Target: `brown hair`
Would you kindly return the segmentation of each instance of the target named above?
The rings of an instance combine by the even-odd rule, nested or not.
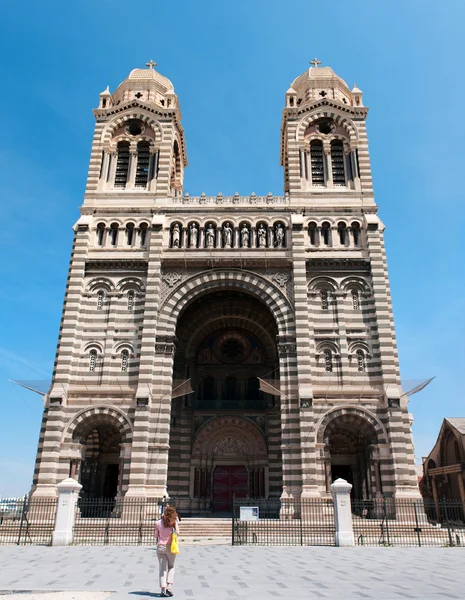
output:
[[[172,526],[176,520],[177,516],[177,514],[176,509],[170,506],[167,506],[163,514],[163,518],[164,526],[167,527]]]

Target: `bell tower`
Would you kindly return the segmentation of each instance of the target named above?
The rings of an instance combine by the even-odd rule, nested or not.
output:
[[[335,74],[331,67],[318,67],[322,63],[314,58],[311,68],[294,80],[286,93],[281,132],[281,163],[284,168],[284,190],[292,195],[327,197],[335,194],[346,203],[349,198],[365,194],[372,195],[371,176],[368,160],[368,151],[365,124],[368,109],[363,107],[361,90],[355,87],[351,91],[344,80]]]
[[[110,198],[121,200],[131,197],[131,202],[137,199],[137,205],[158,199],[182,194],[184,169],[187,163],[180,109],[178,99],[171,81],[156,71],[156,63],[151,60],[146,65],[147,69],[134,69],[112,94],[108,88],[101,93],[98,108],[94,110],[96,124],[92,148],[85,202],[84,206],[94,205],[99,197],[105,197],[105,203]]]

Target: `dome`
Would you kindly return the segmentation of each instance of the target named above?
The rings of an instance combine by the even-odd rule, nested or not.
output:
[[[327,66],[321,67],[313,66],[306,71],[292,82],[291,88],[295,89],[299,98],[304,102],[319,99],[326,97],[339,100],[345,103],[352,103],[352,95],[346,82],[334,72],[332,68]]]
[[[172,82],[167,78],[163,76],[152,68],[145,69],[137,68],[131,71],[126,81],[132,81],[140,83],[147,81],[154,82],[160,86],[162,93],[170,91],[175,91]]]

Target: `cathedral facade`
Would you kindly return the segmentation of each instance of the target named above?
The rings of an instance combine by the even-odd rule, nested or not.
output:
[[[80,481],[87,497],[161,497],[168,494],[196,509],[229,510],[233,495],[260,498],[329,496],[331,482],[339,476],[353,483],[353,498],[418,495],[407,399],[401,388],[383,233],[373,193],[363,96],[317,60],[286,91],[281,130],[281,164],[284,170],[284,196],[191,196],[182,190],[187,157],[179,103],[172,84],[149,63],[145,69],[134,69],[112,94],[108,89],[100,94],[86,190],[74,236],[52,386],[46,397],[33,486],[35,496],[55,495],[55,484],[70,476]]]

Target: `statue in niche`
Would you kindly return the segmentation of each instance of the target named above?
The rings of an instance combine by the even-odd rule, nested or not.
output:
[[[224,248],[231,248],[232,244],[232,237],[233,231],[231,227],[229,222],[228,222],[224,225],[223,230],[223,242]]]
[[[263,224],[260,224],[257,233],[258,238],[259,242],[259,247],[262,248],[266,247],[266,237],[267,233],[265,228]]]
[[[210,363],[211,361],[211,350],[209,346],[205,346],[201,351],[200,360],[199,362],[204,363]]]
[[[244,223],[242,228],[241,231],[241,237],[242,247],[244,248],[248,248],[249,246],[249,230],[246,224]]]
[[[172,247],[175,248],[179,248],[180,246],[180,228],[178,224],[175,224],[173,228],[172,235]]]
[[[215,235],[215,230],[212,223],[207,224],[207,229],[205,233],[206,239],[206,247],[208,248],[212,248],[214,247]]]
[[[195,248],[197,248],[198,238],[198,229],[195,223],[192,223],[190,227],[190,247]]]
[[[275,231],[275,243],[277,248],[283,248],[284,244],[284,230],[281,224],[277,224]]]
[[[251,357],[251,362],[254,363],[261,363],[262,361],[262,354],[260,349],[256,346],[253,349]]]

